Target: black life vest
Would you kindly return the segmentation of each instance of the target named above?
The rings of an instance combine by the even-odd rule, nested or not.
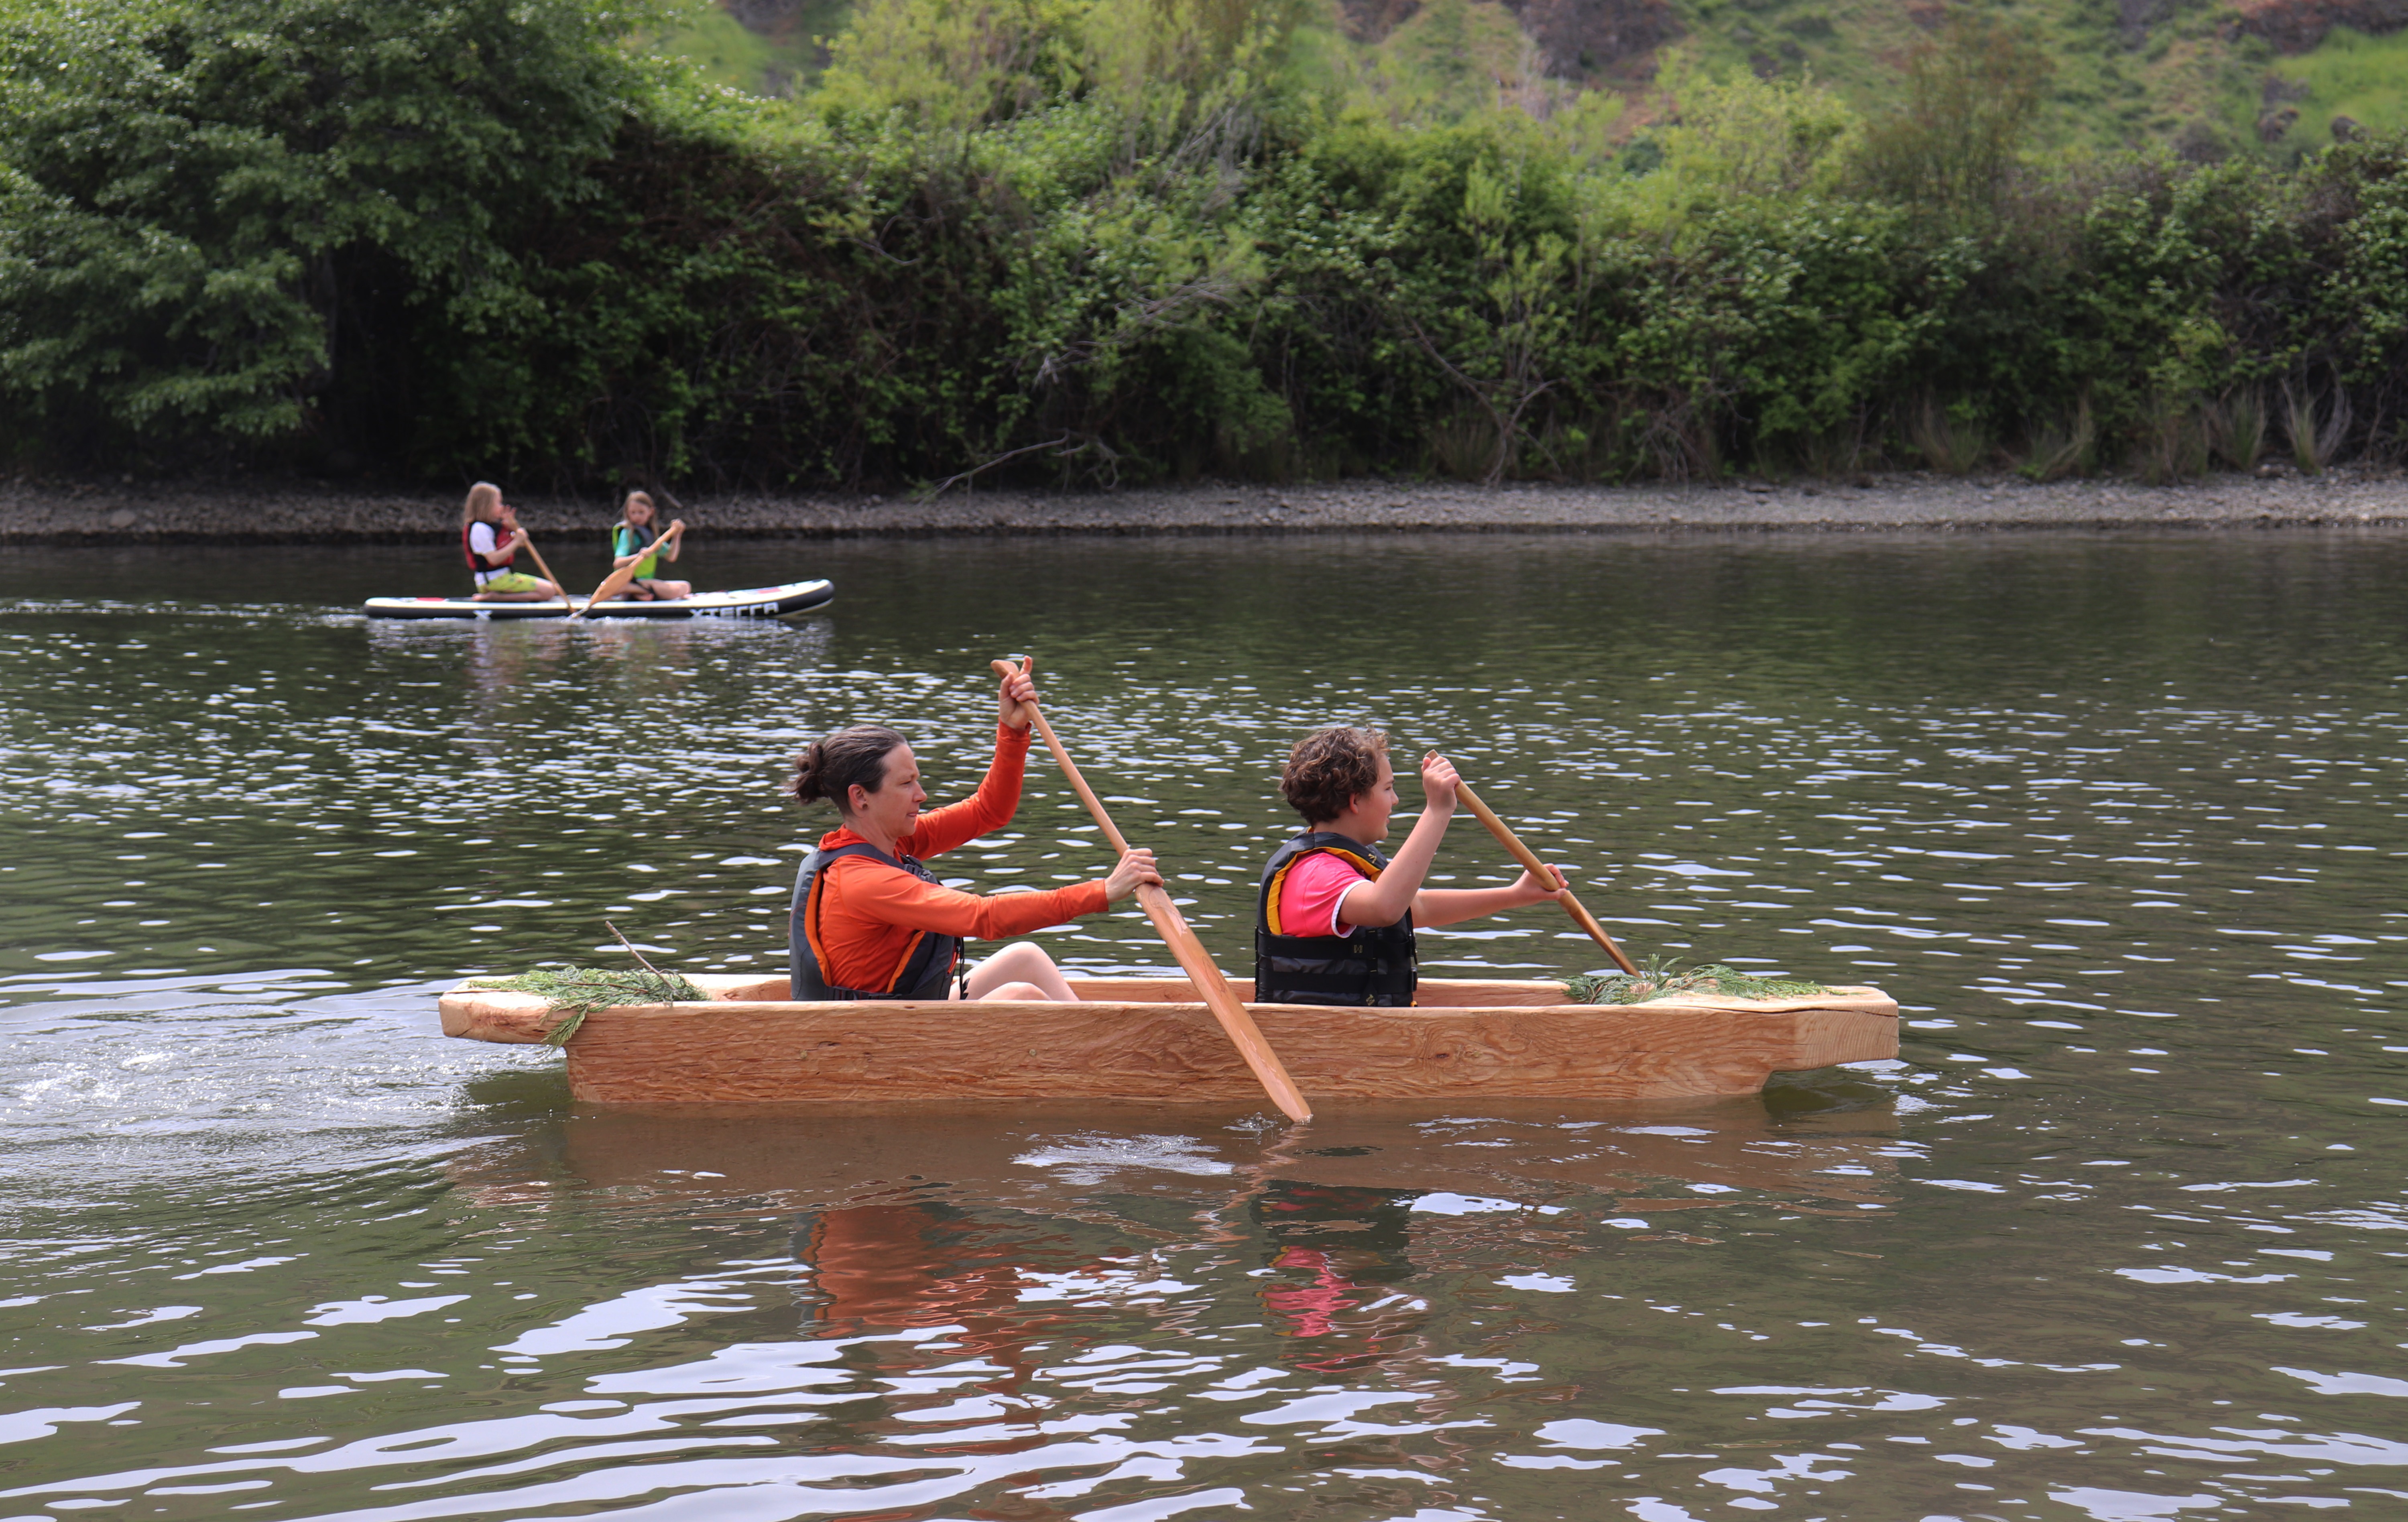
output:
[[[962,939],[920,930],[893,984],[883,990],[861,990],[830,984],[824,979],[810,929],[818,915],[816,892],[822,871],[834,861],[848,856],[868,856],[932,883],[939,880],[918,860],[907,854],[898,859],[864,841],[829,849],[814,849],[801,863],[790,909],[790,964],[791,998],[796,1001],[943,999],[962,948]]]
[[[1417,944],[1410,910],[1392,926],[1356,926],[1349,935],[1289,935],[1276,919],[1278,897],[1288,869],[1308,855],[1325,852],[1340,857],[1374,880],[1387,865],[1387,858],[1375,848],[1337,833],[1317,831],[1297,836],[1275,852],[1264,869],[1257,908],[1254,999],[1259,1002],[1326,1005],[1398,1007],[1413,1005],[1417,981]]]

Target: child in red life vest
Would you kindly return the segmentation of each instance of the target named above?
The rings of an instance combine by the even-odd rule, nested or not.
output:
[[[513,568],[512,560],[526,538],[496,484],[480,481],[471,487],[464,504],[462,522],[462,550],[476,582],[475,601],[545,601],[560,596],[560,590],[551,582]]]

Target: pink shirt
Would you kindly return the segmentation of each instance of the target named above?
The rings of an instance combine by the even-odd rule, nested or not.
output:
[[[1279,903],[1282,930],[1291,936],[1349,935],[1355,927],[1338,919],[1344,896],[1353,886],[1370,880],[1340,857],[1325,851],[1307,855],[1289,868],[1281,885]]]

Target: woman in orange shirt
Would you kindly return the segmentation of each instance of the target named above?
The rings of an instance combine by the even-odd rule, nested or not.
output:
[[[974,797],[922,815],[926,799],[914,755],[902,735],[880,725],[853,725],[813,743],[798,757],[786,791],[798,802],[833,801],[843,821],[803,861],[790,908],[790,966],[795,999],[983,999],[1075,1001],[1078,998],[1043,948],[1019,942],[966,969],[960,964],[964,939],[1000,940],[1103,911],[1141,885],[1161,883],[1150,851],[1127,852],[1108,878],[1045,892],[983,897],[944,887],[921,862],[1008,825],[1016,811],[1029,740],[1029,716],[1020,704],[1038,699],[1031,679],[1018,672],[1001,682],[994,758]]]

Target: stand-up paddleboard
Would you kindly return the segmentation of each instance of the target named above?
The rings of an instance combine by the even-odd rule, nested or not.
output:
[[[825,606],[835,596],[832,582],[824,579],[769,587],[698,594],[683,599],[649,601],[618,599],[597,605],[584,616],[592,619],[789,618]],[[563,619],[584,603],[582,598],[528,602],[480,602],[466,596],[370,597],[363,607],[370,618],[502,620]]]

